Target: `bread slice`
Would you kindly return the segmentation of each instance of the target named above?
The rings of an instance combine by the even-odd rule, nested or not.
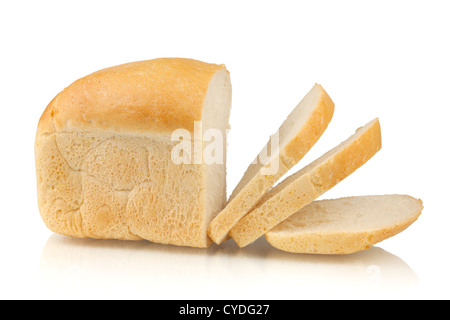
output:
[[[226,154],[224,149],[223,159],[209,164],[205,161],[195,161],[192,150],[180,149],[183,155],[191,156],[190,161],[179,163],[174,161],[172,152],[181,142],[172,138],[177,129],[189,136],[188,143],[200,146],[200,152],[210,146],[197,131],[206,133],[210,129],[218,130],[225,141],[231,103],[231,87],[229,74],[224,65],[211,64],[189,59],[163,58],[130,63],[98,71],[74,82],[55,97],[43,113],[38,125],[35,146],[38,200],[41,215],[48,228],[55,232],[74,237],[135,240],[146,239],[154,242],[197,247],[207,247],[211,242],[206,233],[207,225],[226,203]]]
[[[278,139],[279,147],[275,150],[273,136],[254,161],[249,166],[244,175],[232,193],[226,206],[215,218],[208,227],[208,234],[213,241],[219,244],[225,240],[229,231],[243,216],[249,212],[260,199],[272,186],[280,178],[304,156],[320,137],[328,126],[334,111],[334,104],[321,85],[316,84],[294,109],[283,123],[275,135]],[[261,161],[270,149],[271,153],[269,159]]]
[[[307,166],[284,180],[266,194],[252,211],[239,221],[230,231],[230,235],[240,247],[246,246],[270,230],[300,209],[314,200],[349,175],[366,162],[381,148],[381,133],[378,119],[374,119],[363,127],[358,129],[354,135]]]
[[[284,251],[298,253],[331,254],[347,254],[367,249],[379,242],[400,233],[418,219],[423,208],[422,201],[406,195],[380,195],[376,196],[367,196],[349,197],[337,199],[316,201],[306,206],[265,234],[268,242],[273,246]]]

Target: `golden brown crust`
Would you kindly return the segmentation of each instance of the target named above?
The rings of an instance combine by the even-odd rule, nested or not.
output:
[[[281,222],[334,186],[370,159],[381,147],[381,133],[378,119],[375,119],[363,128],[359,128],[356,134],[309,165],[287,178],[267,193],[263,197],[253,210],[244,217],[231,229],[229,234],[239,246],[243,247],[251,243]]]
[[[49,104],[46,108],[42,114],[38,123],[38,127],[36,137],[38,137],[42,135],[54,133],[55,132],[53,123],[54,109],[55,101],[58,99],[59,95],[57,95]]]
[[[334,113],[334,103],[321,85],[316,84],[320,88],[321,96],[319,102],[312,115],[308,120],[301,132],[298,132],[296,136],[286,145],[281,154],[283,162],[287,164],[290,169],[301,160],[322,135],[330,123]]]
[[[313,181],[320,194],[325,192],[333,187],[365,163],[375,154],[381,149],[382,145],[380,124],[378,119],[375,119],[367,128],[367,130],[355,141],[346,147],[345,152],[340,152],[335,155],[331,164],[329,165],[319,166],[314,172]],[[357,129],[362,130],[363,128]]]
[[[38,134],[48,132],[53,121],[54,128],[57,132],[70,131],[102,131],[143,133],[150,132],[161,134],[170,133],[177,128],[183,128],[193,132],[194,122],[202,119],[203,104],[210,79],[218,70],[225,69],[224,65],[211,64],[190,59],[176,58],[161,58],[124,64],[95,72],[74,82],[60,93],[48,106],[39,123]]]

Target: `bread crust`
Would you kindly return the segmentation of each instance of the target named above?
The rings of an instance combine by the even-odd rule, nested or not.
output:
[[[370,159],[381,147],[381,132],[378,119],[374,119],[363,128],[359,128],[355,134],[344,142],[301,170],[287,178],[267,193],[263,197],[251,212],[241,219],[230,231],[230,235],[240,248],[251,243],[309,203],[334,186]],[[336,153],[335,151],[342,146],[343,149]]]
[[[170,135],[173,130],[182,128],[194,133],[194,121],[202,121],[203,103],[211,77],[219,70],[226,70],[224,65],[211,64],[191,59],[177,58],[162,58],[129,63],[100,70],[82,78],[71,84],[53,99],[44,112],[39,122],[37,135],[53,132],[85,131],[143,133],[166,134]]]
[[[247,183],[242,188],[238,185],[230,198],[226,206],[215,218],[208,226],[208,235],[217,245],[226,240],[228,233],[237,222],[249,212],[251,211],[265,193],[300,160],[301,160],[321,136],[326,129],[332,118],[334,111],[334,103],[321,85],[317,84],[311,90],[320,90],[320,95],[313,112],[304,125],[295,135],[283,148],[277,156],[279,161],[279,166],[278,171],[274,174],[266,175],[262,173],[262,169],[271,167],[272,162],[265,165],[257,164],[251,164],[240,183]],[[252,170],[258,173],[249,181],[244,181],[246,174]]]

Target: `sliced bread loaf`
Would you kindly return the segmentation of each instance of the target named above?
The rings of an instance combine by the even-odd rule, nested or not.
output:
[[[347,254],[367,249],[379,242],[395,235],[404,230],[418,218],[423,208],[422,201],[405,195],[381,195],[377,196],[367,196],[351,197],[329,200],[316,201],[306,206],[265,234],[268,243],[280,250],[297,253],[336,254]]]
[[[211,239],[218,244],[224,241],[229,231],[243,216],[249,212],[260,199],[275,183],[281,177],[303,157],[322,135],[331,120],[334,110],[334,104],[321,85],[316,84],[289,115],[275,135],[278,139],[278,146],[274,145],[274,140],[270,140],[255,160],[248,168],[244,175],[232,193],[227,205],[215,218],[208,227],[208,234]],[[269,149],[272,154],[268,157],[267,161],[262,161]]]
[[[374,119],[363,127],[358,129],[355,134],[318,159],[283,181],[264,195],[253,211],[249,213],[238,222],[230,231],[230,235],[240,247],[246,246],[267,232],[312,201],[331,188],[369,160],[381,147],[381,133],[378,119]]]

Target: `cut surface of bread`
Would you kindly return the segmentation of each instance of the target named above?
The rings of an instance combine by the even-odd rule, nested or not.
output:
[[[226,203],[226,150],[221,162],[209,164],[201,162],[174,163],[171,150],[181,142],[172,138],[174,130],[182,129],[191,136],[190,144],[200,143],[203,151],[208,143],[195,136],[196,128],[195,122],[199,122],[204,132],[209,129],[219,130],[225,140],[231,104],[231,86],[228,72],[223,65],[211,64],[189,59],[164,58],[126,64],[98,71],[74,82],[55,97],[43,113],[38,125],[35,147],[38,199],[40,213],[46,225],[54,232],[75,237],[135,240],[144,239],[160,243],[198,247],[207,247],[211,242],[206,233],[207,225]]]
[[[356,133],[342,143],[299,171],[290,176],[266,193],[252,211],[240,220],[230,231],[230,235],[240,248],[251,243],[306,205],[310,203],[349,175],[369,160],[381,147],[381,133],[378,119],[374,119],[363,127],[359,128]]]
[[[404,230],[418,219],[423,208],[421,200],[405,195],[378,195],[376,196],[367,196],[349,197],[337,199],[316,201],[306,206],[265,234],[265,238],[273,246],[284,251],[296,253],[331,254],[347,254],[367,249],[373,245],[397,234]]]
[[[273,135],[266,146],[251,164],[234,190],[226,206],[215,218],[208,227],[208,234],[212,240],[218,244],[225,240],[231,228],[246,214],[252,209],[261,198],[275,183],[279,179],[305,155],[321,136],[327,127],[332,117],[334,110],[334,103],[322,87],[316,84],[289,115],[275,134],[278,139],[278,148],[273,147]],[[271,153],[265,161],[264,158],[270,150]]]

